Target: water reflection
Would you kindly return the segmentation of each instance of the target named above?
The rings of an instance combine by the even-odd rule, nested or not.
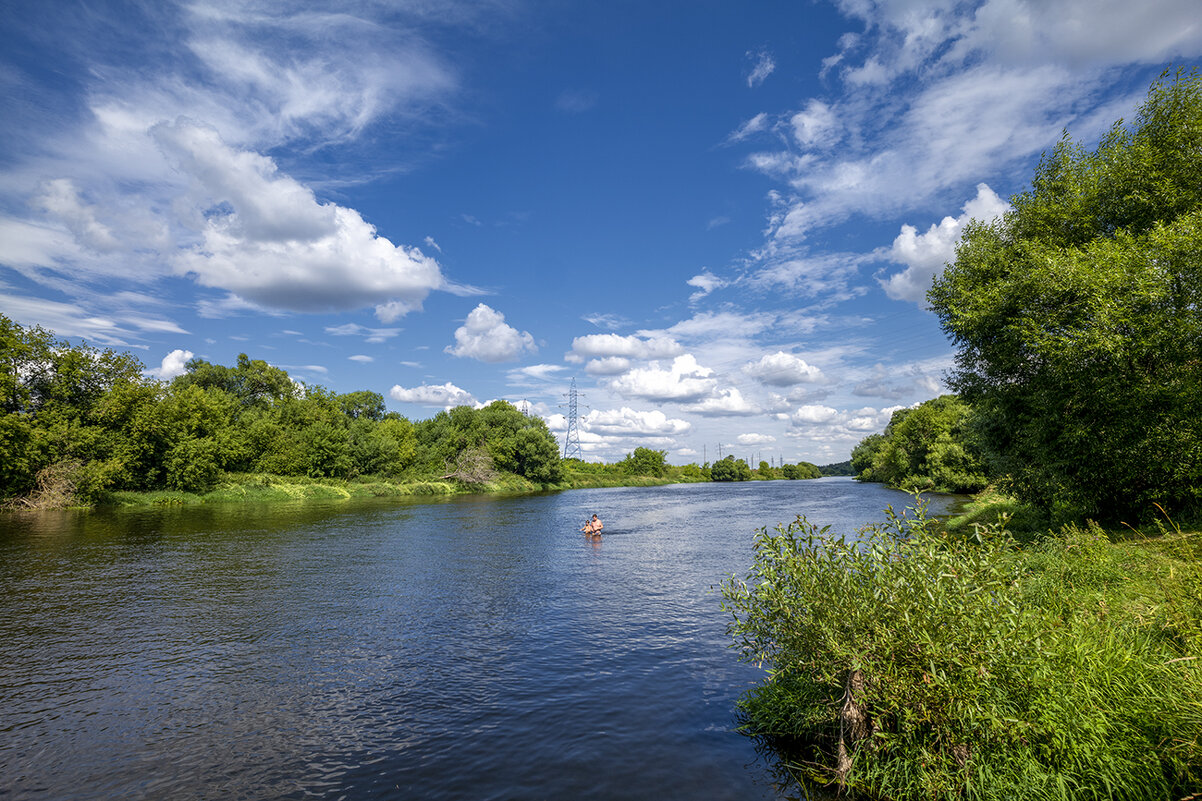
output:
[[[754,528],[790,520],[798,513],[853,529],[906,496],[849,481],[819,481],[580,491],[538,496],[170,509],[0,517],[0,790],[5,798],[218,797],[285,798],[637,797],[743,799],[782,797],[770,769],[733,727],[734,699],[762,676],[728,651],[714,586],[726,575],[746,570]],[[584,541],[577,522],[596,511],[607,523],[602,542]]]

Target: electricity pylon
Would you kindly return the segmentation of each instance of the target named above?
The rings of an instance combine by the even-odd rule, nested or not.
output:
[[[565,442],[563,458],[576,458],[583,461],[583,456],[579,439],[578,422],[578,396],[574,376],[570,384],[568,399],[568,411],[567,420],[568,424]]]

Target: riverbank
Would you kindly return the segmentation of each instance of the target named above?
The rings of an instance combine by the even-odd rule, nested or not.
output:
[[[988,495],[943,526],[912,519],[877,528],[867,545],[828,539],[816,529],[794,526],[757,539],[756,565],[745,580],[729,580],[723,590],[735,619],[730,629],[744,658],[771,666],[772,678],[744,696],[745,731],[764,739],[799,780],[842,785],[865,796],[901,799],[1020,798],[1181,798],[1202,791],[1202,533],[1163,519],[1141,529],[1104,530],[1092,523],[1024,533],[1021,543],[997,523],[997,511],[1010,511],[1011,500]]]
[[[262,474],[229,474],[210,492],[198,493],[170,490],[160,490],[143,492],[121,491],[110,493],[101,507],[184,506],[206,504],[291,502],[311,500],[324,501],[361,498],[452,496],[461,495],[509,495],[573,489],[623,487],[648,487],[705,480],[679,476],[663,477],[602,475],[590,474],[571,476],[556,484],[540,484],[515,475],[507,474],[481,484],[467,484],[451,480],[407,480],[367,477],[356,479],[311,478]]]

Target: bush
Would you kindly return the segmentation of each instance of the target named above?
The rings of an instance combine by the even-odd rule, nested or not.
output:
[[[1029,561],[999,524],[979,528],[969,537],[947,536],[919,505],[901,516],[888,509],[886,525],[869,527],[860,541],[834,536],[801,518],[787,527],[756,533],[754,565],[746,578],[723,583],[724,608],[733,615],[728,627],[744,660],[769,664],[769,680],[741,699],[746,731],[774,743],[799,774],[888,798],[1165,798],[1199,788],[1202,681],[1195,655],[1152,633],[1062,606],[1039,604],[1058,581],[1069,581],[1075,591],[1093,591],[1119,580],[1107,543],[1092,529],[1072,529]]]
[[[181,441],[172,448],[167,457],[167,483],[170,488],[190,492],[203,493],[213,489],[221,473],[218,462],[219,454],[218,447],[215,441],[209,438],[200,438]]]

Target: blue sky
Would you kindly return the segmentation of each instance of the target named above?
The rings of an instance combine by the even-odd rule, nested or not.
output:
[[[562,438],[569,381],[580,389],[580,438],[587,459],[615,460],[639,445],[665,450],[676,464],[732,453],[750,460],[841,461],[863,436],[882,429],[893,410],[939,395],[954,353],[922,298],[968,218],[991,219],[1027,184],[1038,158],[1066,131],[1087,144],[1135,108],[1164,67],[1192,63],[1202,54],[1202,17],[1195,0],[927,0],[836,0],[832,2],[345,2],[4,3],[0,44],[0,313],[78,341],[133,351],[156,377],[171,378],[191,355],[230,365],[242,351],[339,392],[372,389],[413,420],[450,405],[508,399],[542,415]]]

